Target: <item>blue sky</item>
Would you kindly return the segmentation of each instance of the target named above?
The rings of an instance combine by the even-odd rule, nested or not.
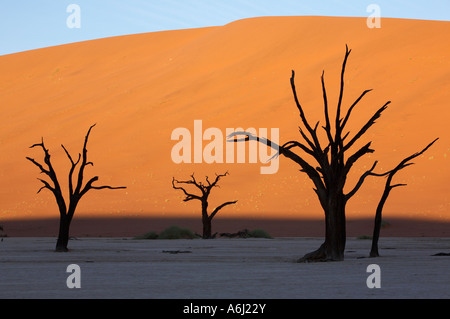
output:
[[[450,0],[291,0],[4,0],[0,5],[0,55],[68,43],[121,35],[158,31],[222,25],[240,19],[261,16],[293,16],[310,15],[333,16],[353,16],[366,17],[370,15],[365,9],[371,4],[377,4],[381,10],[381,17],[388,17],[450,21]],[[65,11],[70,4],[77,4],[80,9],[80,28],[68,28],[66,20],[73,13]]]

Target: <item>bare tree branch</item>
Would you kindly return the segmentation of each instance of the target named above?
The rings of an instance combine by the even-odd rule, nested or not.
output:
[[[366,131],[370,128],[381,115],[381,114],[387,107],[391,102],[392,101],[388,101],[381,107],[361,129],[351,140],[350,142],[345,145],[342,151],[343,152],[344,152],[350,148]]]
[[[331,132],[331,127],[329,115],[328,106],[328,102],[326,90],[324,80],[324,70],[322,73],[321,80],[323,96],[324,105],[324,109],[326,125],[324,128],[326,132],[329,142],[330,146],[334,144],[334,141]]]
[[[376,166],[378,162],[379,161],[375,161],[372,167],[363,174],[359,179],[357,183],[353,189],[346,195],[345,196],[346,201],[348,201],[351,197],[355,195],[356,193],[360,188],[363,184],[367,176],[373,175],[372,173]]]
[[[243,131],[237,131],[230,134],[227,138],[235,138],[228,141],[229,142],[237,142],[248,141],[253,140],[264,144],[274,149],[279,153],[289,158],[298,164],[302,167],[302,171],[306,173],[310,178],[318,182],[318,187],[324,187],[324,185],[319,185],[321,184],[320,175],[316,172],[314,168],[299,156],[288,148],[284,148],[273,142],[269,139],[256,136],[249,132]],[[245,138],[236,138],[238,136],[245,136]]]
[[[81,157],[81,154],[78,154],[78,158],[76,162],[74,162],[72,158],[66,148],[61,143],[61,145],[64,150],[70,161],[72,166],[71,167],[69,173],[68,182],[69,180],[69,193],[71,197],[74,194],[73,189],[73,181],[72,179],[75,168],[79,162]]]
[[[349,50],[347,44],[346,46],[346,51],[341,70],[341,74],[340,89],[337,107],[335,124],[336,128],[336,134],[335,141],[338,141],[341,134],[341,130],[340,121],[341,121],[340,116],[342,102],[343,98],[344,86],[344,79],[346,64],[349,56],[351,52],[351,50]]]
[[[314,141],[314,147],[311,142],[311,145],[314,152],[321,151],[322,149],[321,147],[318,139],[316,130],[319,123],[317,123],[314,129],[312,129],[308,122],[298,98],[295,85],[295,72],[296,71],[292,70],[292,75],[290,81],[292,90],[294,97],[295,102],[300,112],[300,116],[302,120],[303,123],[307,129]],[[310,143],[309,139],[308,139],[304,136],[306,140]],[[302,135],[304,134],[301,131]]]
[[[366,154],[371,153],[375,152],[374,151],[373,149],[370,149],[371,142],[369,142],[351,156],[348,159],[344,167],[343,175],[341,176],[346,177],[350,171],[351,168],[356,161],[360,158]],[[343,187],[343,185],[344,181],[341,180],[342,185],[339,186]],[[376,166],[376,161],[375,164]],[[348,197],[349,198],[352,196]]]
[[[350,107],[348,110],[346,115],[341,125],[341,130],[343,130],[348,120],[353,109],[365,95],[371,91],[373,90],[371,89],[367,89],[369,90],[365,90],[358,98]]]
[[[86,184],[79,194],[77,194],[80,198],[86,194],[89,190],[93,188],[92,184],[96,181],[98,180],[98,176],[94,176],[96,177],[92,177]]]
[[[227,137],[229,142],[237,142],[248,141],[253,140],[264,144],[276,150],[277,154],[281,154],[290,159],[301,166],[301,171],[307,174],[314,184],[321,203],[325,200],[326,194],[326,188],[323,182],[319,173],[308,163],[301,157],[292,151],[288,148],[282,147],[268,139],[255,136],[252,133],[244,131],[239,131],[231,133]],[[243,138],[236,138],[239,136],[246,136]]]
[[[215,208],[211,214],[210,213],[209,217],[211,220],[223,207],[237,203],[237,199],[236,201],[232,201],[226,202]]]
[[[407,184],[394,184],[396,185],[391,185],[390,187],[391,189],[396,187],[407,186]]]
[[[174,189],[178,189],[183,191],[186,196],[186,197],[183,201],[187,202],[188,201],[195,199],[202,201],[200,200],[202,200],[201,196],[196,196],[198,195],[188,193],[184,188],[179,186],[175,186],[175,182],[178,183],[192,184],[197,185],[195,182],[191,181],[180,181],[176,180],[173,176],[172,182],[172,186]]]
[[[32,158],[28,157],[25,158],[30,161],[35,165],[41,170],[41,173],[45,173],[46,175],[50,175],[50,172],[48,170],[44,169],[44,167]]]
[[[38,178],[38,180],[42,182],[45,185],[43,186],[39,189],[37,193],[39,194],[40,193],[42,189],[46,188],[53,192],[54,194],[55,190],[52,186],[51,188],[50,184],[46,181]]]
[[[313,151],[308,148],[304,145],[296,141],[289,141],[287,142],[281,146],[283,148],[289,150],[294,147],[298,147],[300,148],[308,154],[313,156],[315,155]]]
[[[228,171],[223,174],[217,174],[216,172],[216,177],[213,183],[208,186],[207,188],[212,189],[210,188],[216,187],[220,187],[217,184],[221,178],[226,176],[229,175]],[[207,176],[206,178],[208,179]]]
[[[51,163],[51,157],[49,152],[47,148],[45,147],[43,138],[41,138],[41,143],[34,144],[29,148],[40,147],[44,152],[44,163],[47,165],[48,169],[45,169],[40,163],[29,157],[25,157],[35,165],[41,169],[41,173],[45,173],[50,178],[54,185],[54,187],[51,187],[48,182],[41,179],[39,179],[43,184],[44,182],[45,187],[41,187],[38,191],[38,194],[43,188],[47,188],[52,191],[61,210],[65,210],[66,206],[61,190],[60,185],[55,172]]]
[[[96,124],[93,124],[88,130],[87,134],[86,134],[82,152],[82,160],[80,168],[78,174],[77,185],[75,191],[76,194],[80,194],[82,186],[83,182],[84,170],[88,163],[87,158],[87,145],[89,136],[92,129]]]

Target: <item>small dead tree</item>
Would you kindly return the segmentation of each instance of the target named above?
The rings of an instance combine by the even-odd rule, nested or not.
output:
[[[182,190],[186,197],[183,201],[186,202],[193,200],[198,200],[201,202],[202,212],[203,236],[202,234],[203,239],[212,238],[212,220],[219,211],[226,206],[231,205],[236,203],[237,201],[232,201],[226,202],[218,206],[209,214],[208,211],[208,200],[211,190],[215,187],[219,187],[217,184],[221,178],[226,176],[230,173],[226,172],[225,174],[217,174],[213,182],[210,181],[207,175],[206,178],[206,184],[195,179],[194,174],[192,174],[190,180],[182,181],[178,181],[173,176],[172,183],[172,187],[177,190]],[[193,185],[201,191],[201,195],[192,194],[187,192],[184,188],[180,186],[176,186],[175,184],[182,184]]]
[[[392,170],[383,174],[379,174],[370,172],[370,175],[377,176],[387,176],[385,187],[381,198],[377,207],[376,212],[374,223],[374,227],[370,257],[379,257],[378,242],[380,233],[382,218],[382,211],[385,203],[390,193],[393,188],[402,186],[406,186],[406,184],[397,184],[391,185],[393,177],[397,172],[406,167],[415,164],[413,163],[408,163],[415,158],[421,155],[436,142],[438,138],[426,146],[423,150],[412,155],[404,159]]]
[[[86,166],[94,164],[87,160],[87,145],[90,132],[95,125],[94,123],[89,129],[86,135],[82,152],[75,162],[65,147],[61,145],[70,161],[71,165],[68,176],[69,198],[69,202],[67,206],[55,171],[51,163],[51,157],[48,149],[45,147],[43,137],[41,142],[33,145],[29,148],[41,147],[45,155],[44,160],[45,166],[39,163],[34,159],[29,157],[25,157],[40,169],[42,173],[46,175],[50,178],[52,185],[44,179],[38,178],[44,185],[36,192],[39,193],[44,189],[50,190],[53,194],[56,200],[59,209],[60,217],[59,233],[56,246],[56,251],[68,251],[69,230],[77,205],[82,197],[91,189],[99,190],[102,189],[123,189],[127,187],[97,186],[92,185],[100,178],[97,176],[93,177],[83,186],[84,171]],[[74,189],[73,175],[76,168],[80,162],[78,173]]]

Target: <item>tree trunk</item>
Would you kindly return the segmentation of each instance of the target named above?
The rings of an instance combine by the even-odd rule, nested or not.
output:
[[[329,201],[325,211],[325,241],[317,250],[307,254],[298,260],[298,262],[332,261],[340,261],[344,260],[344,255],[346,240],[345,196],[342,193]]]
[[[209,218],[204,218],[202,219],[203,225],[203,234],[202,238],[204,239],[208,239],[212,237],[212,226],[211,219]]]
[[[330,204],[329,210],[326,214],[325,220],[326,222],[325,247],[326,251],[326,256],[325,260],[340,261],[344,259],[344,253],[346,241],[346,227],[345,208],[345,204],[342,203],[342,198],[340,198],[335,202]]]
[[[212,232],[212,227],[211,218],[209,218],[207,211],[208,205],[207,198],[206,200],[202,200],[202,215],[203,233],[202,237],[203,239],[207,239],[211,238]]]
[[[374,228],[372,240],[372,244],[370,253],[370,257],[379,257],[378,244],[379,237],[380,233],[382,218],[382,213],[383,207],[388,197],[390,190],[389,184],[383,193],[382,197],[377,207],[375,217],[374,224]]]
[[[68,250],[67,246],[68,246],[69,235],[69,231],[71,219],[67,216],[65,215],[61,215],[60,218],[59,234],[58,237],[55,251],[60,252],[67,252]]]

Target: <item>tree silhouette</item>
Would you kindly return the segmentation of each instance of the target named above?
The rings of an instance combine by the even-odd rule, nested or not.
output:
[[[385,203],[389,195],[391,190],[396,187],[405,186],[407,184],[397,184],[391,185],[393,177],[397,172],[406,167],[415,164],[413,163],[408,163],[415,158],[421,155],[439,139],[435,139],[435,140],[426,146],[422,151],[415,153],[401,161],[394,169],[383,174],[371,173],[369,175],[378,176],[387,176],[387,178],[382,196],[377,207],[375,216],[371,250],[370,253],[370,257],[379,257],[378,242],[380,233],[382,218],[382,211]]]
[[[346,223],[345,208],[347,203],[357,192],[363,184],[367,176],[371,175],[377,164],[377,160],[373,163],[372,167],[359,177],[358,181],[349,192],[345,193],[344,188],[349,173],[354,164],[365,155],[373,152],[370,141],[355,151],[350,150],[355,144],[370,128],[386,109],[391,102],[389,101],[382,105],[354,135],[350,138],[350,132],[345,129],[353,110],[356,106],[371,89],[363,91],[359,96],[350,106],[344,116],[341,115],[344,89],[344,77],[347,61],[351,51],[347,46],[341,70],[339,94],[334,122],[334,135],[332,129],[332,119],[330,119],[328,101],[324,78],[324,70],[321,76],[321,81],[325,122],[324,130],[326,135],[327,145],[321,146],[317,131],[319,122],[311,126],[299,101],[295,85],[295,74],[293,70],[290,82],[294,98],[304,129],[300,125],[299,129],[303,142],[295,141],[289,141],[280,146],[266,138],[259,137],[245,131],[235,132],[228,136],[230,142],[240,142],[254,140],[265,144],[278,151],[276,157],[280,154],[288,158],[300,166],[300,171],[308,175],[315,186],[314,190],[325,213],[325,241],[318,249],[305,255],[298,262],[313,261],[343,260],[346,241]],[[298,149],[315,160],[316,164],[311,164],[305,160],[303,155],[299,155],[292,150]]]
[[[208,238],[212,238],[212,220],[219,211],[223,208],[228,205],[234,204],[238,201],[232,201],[226,202],[218,206],[209,214],[208,211],[208,200],[211,190],[215,187],[219,187],[217,184],[221,178],[227,176],[228,172],[224,174],[217,174],[213,182],[210,181],[207,175],[206,178],[206,184],[202,182],[198,182],[195,178],[193,173],[191,176],[191,179],[186,181],[178,181],[173,176],[172,183],[172,187],[178,190],[182,190],[186,197],[183,201],[186,202],[193,200],[198,200],[201,202],[203,231],[202,237],[206,239]],[[180,186],[176,186],[175,183],[182,184],[193,185],[201,191],[201,195],[192,194],[187,192],[184,188]]]
[[[29,148],[41,147],[45,154],[44,161],[45,165],[42,165],[32,158],[25,157],[40,169],[42,173],[48,176],[53,184],[52,185],[44,179],[38,178],[44,185],[36,192],[39,193],[44,189],[50,190],[53,194],[56,200],[59,209],[60,217],[59,233],[56,246],[56,251],[68,251],[69,228],[77,206],[80,200],[89,190],[94,189],[98,190],[103,189],[123,189],[127,187],[95,186],[92,184],[98,180],[98,176],[93,177],[83,186],[84,171],[87,165],[93,165],[93,162],[88,162],[87,157],[87,146],[89,135],[95,124],[89,128],[85,138],[82,154],[78,154],[78,158],[75,162],[65,147],[61,145],[70,161],[71,167],[68,175],[69,191],[69,202],[67,207],[56,173],[51,163],[51,157],[48,149],[45,147],[43,137],[41,142],[33,145]],[[80,162],[80,165],[74,189],[73,176],[76,167]]]

